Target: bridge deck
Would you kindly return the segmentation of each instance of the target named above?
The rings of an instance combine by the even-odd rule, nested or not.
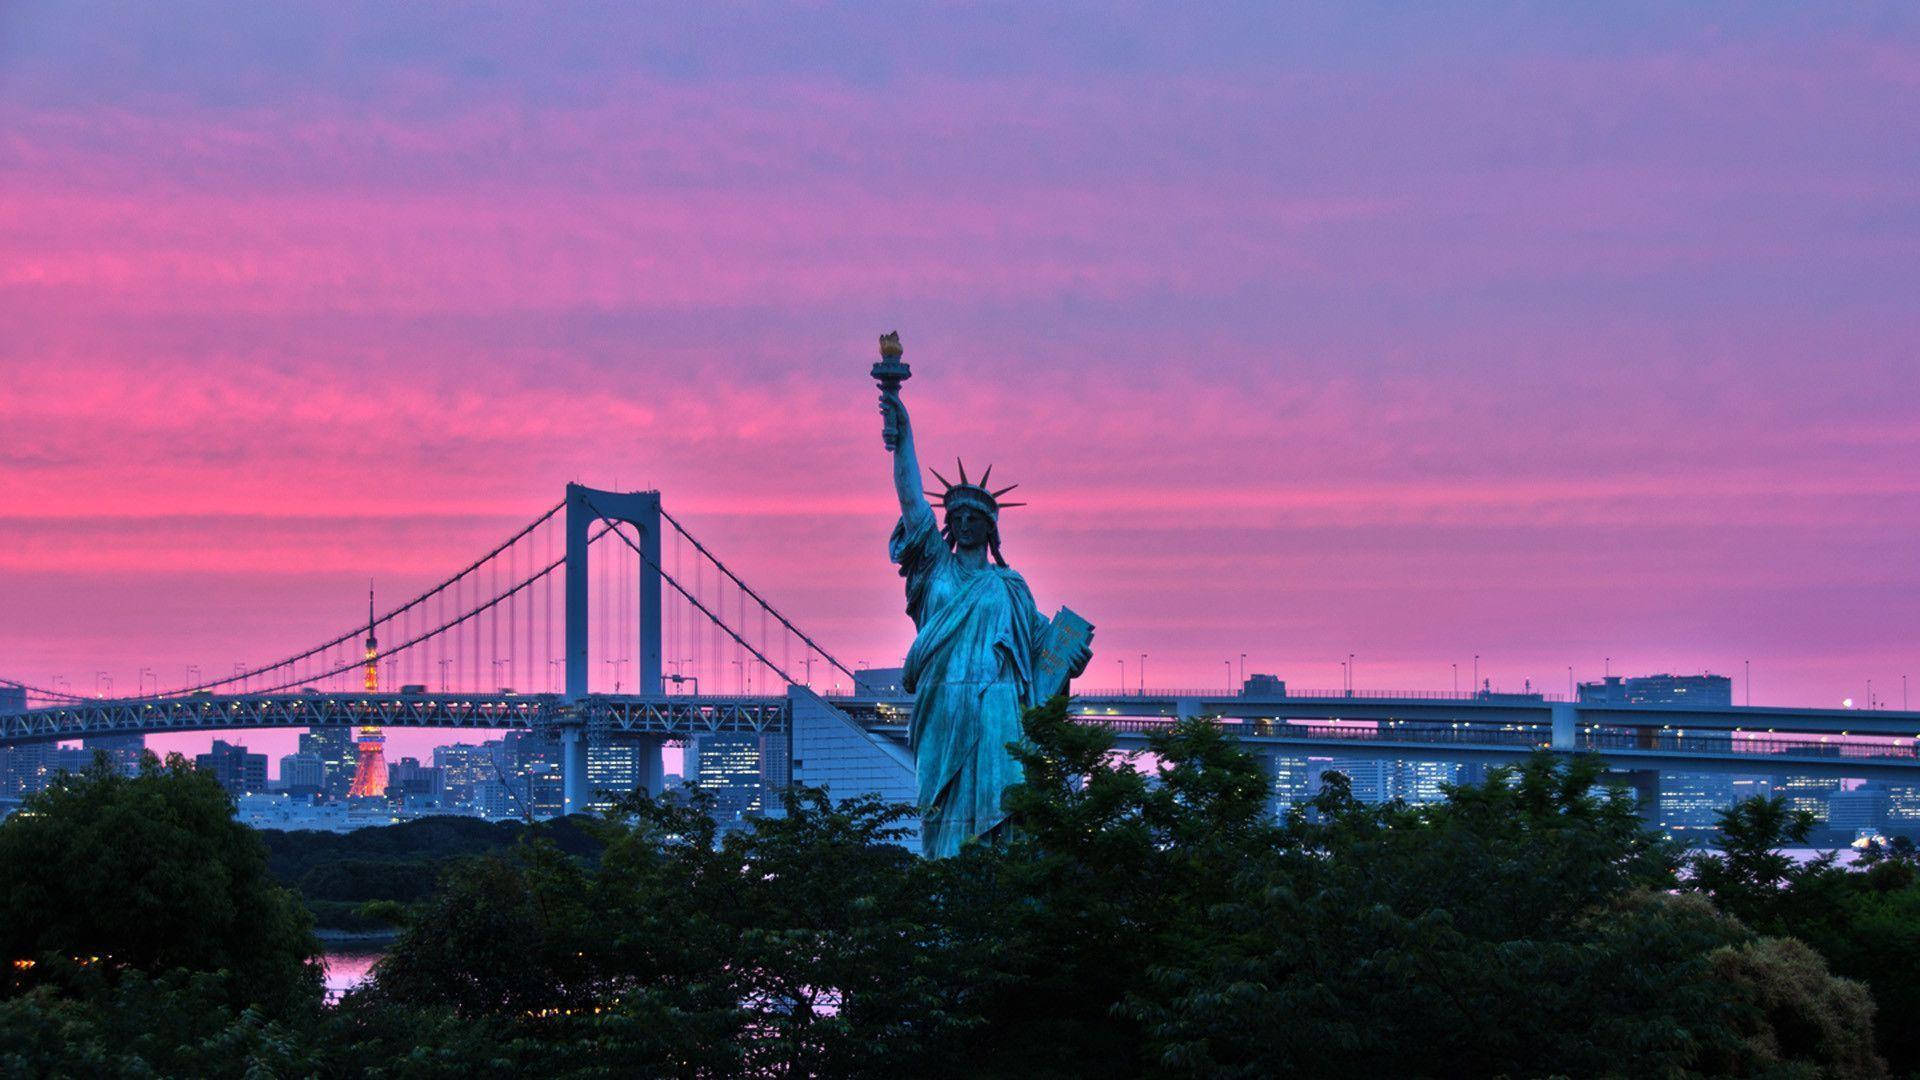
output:
[[[1577,705],[1509,695],[1484,697],[1172,697],[1095,694],[1075,699],[1081,716],[1113,725],[1123,746],[1138,747],[1180,715],[1217,715],[1250,746],[1318,755],[1512,761],[1538,749],[1553,748],[1556,719],[1564,732],[1559,752],[1588,752],[1671,771],[1794,772],[1920,781],[1920,712]],[[560,695],[301,693],[104,700],[0,714],[0,745],[116,734],[342,726],[397,728],[588,730],[677,737],[700,733],[785,731],[789,700],[784,696],[592,695],[573,702]],[[902,735],[913,704],[909,698],[829,698],[873,730]]]

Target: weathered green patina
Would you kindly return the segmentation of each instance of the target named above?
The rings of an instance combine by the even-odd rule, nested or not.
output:
[[[958,484],[940,477],[946,528],[939,528],[923,488],[910,420],[899,394],[899,379],[882,381],[883,439],[894,458],[894,477],[902,514],[890,541],[890,554],[906,581],[907,610],[918,631],[905,663],[904,688],[916,696],[909,741],[915,755],[924,852],[932,858],[954,854],[970,839],[995,833],[1006,822],[1001,803],[1005,789],[1021,780],[1021,769],[1006,747],[1021,738],[1020,717],[1047,690],[1036,685],[1036,662],[1047,638],[1048,620],[1042,616],[1024,579],[1004,562],[997,521],[1007,489],[989,488],[991,466],[976,484],[960,466]],[[1085,670],[1091,649],[1082,644],[1071,659],[1071,674]],[[897,338],[882,344],[898,349]]]

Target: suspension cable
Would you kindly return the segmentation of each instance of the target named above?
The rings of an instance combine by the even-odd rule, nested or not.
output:
[[[589,498],[585,503],[602,521],[650,567],[720,629],[724,631],[738,644],[790,685],[796,685],[798,681],[744,639],[732,628],[726,624],[645,553],[643,549],[618,528],[617,524],[602,514]]]
[[[796,626],[734,573],[662,507],[660,514],[673,528],[749,596],[793,634],[798,637],[830,664],[844,673],[851,679],[855,678],[854,672],[832,655]]]
[[[563,500],[493,549],[447,579],[376,619],[375,626],[382,625],[399,615],[423,603],[464,578],[523,538],[564,508]],[[236,673],[230,676],[200,683],[158,696],[178,696],[224,686],[286,667],[299,661],[307,659],[355,638],[361,631],[358,626],[331,640],[272,664]],[[282,685],[294,685],[305,680],[297,680]]]
[[[19,682],[15,680],[0,678],[0,685],[13,687],[38,696],[66,701],[79,702],[94,700],[79,694],[49,690],[30,684]]]
[[[376,654],[383,657],[401,652],[441,633],[453,629],[490,610],[564,565],[564,557],[549,564],[531,576],[517,583],[506,591],[451,619],[394,647]],[[355,660],[305,679],[271,685],[251,693],[267,693],[334,676],[350,671],[363,664],[365,660]],[[588,539],[589,545],[605,536],[612,529],[605,528]]]

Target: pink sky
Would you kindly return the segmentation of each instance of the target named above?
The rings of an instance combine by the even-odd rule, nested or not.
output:
[[[292,651],[352,623],[368,576],[396,598],[452,570],[558,499],[564,482],[662,489],[670,509],[843,659],[897,659],[911,634],[883,547],[893,505],[866,373],[876,333],[899,327],[917,373],[907,392],[928,459],[994,461],[1033,503],[1005,519],[1006,551],[1048,609],[1069,602],[1099,625],[1095,682],[1117,682],[1115,659],[1149,652],[1149,683],[1213,685],[1229,656],[1304,686],[1334,686],[1351,651],[1362,687],[1440,688],[1475,655],[1498,686],[1627,672],[1753,669],[1756,704],[1892,697],[1920,657],[1920,416],[1920,26],[1909,8],[1736,5],[1425,18],[1348,5],[1276,14],[1263,5],[1052,14],[958,6],[901,23],[892,8],[692,15],[681,9],[398,11],[370,2],[302,5],[108,3],[69,13],[9,4],[0,21],[0,675],[36,682],[209,671]],[[249,740],[277,754],[291,735]]]

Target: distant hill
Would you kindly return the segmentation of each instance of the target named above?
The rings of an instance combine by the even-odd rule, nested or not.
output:
[[[344,833],[309,830],[257,830],[269,853],[269,869],[280,882],[298,891],[322,929],[361,931],[381,929],[382,925],[358,916],[358,909],[369,901],[385,899],[409,904],[429,896],[445,863],[509,848],[530,832],[544,838],[566,853],[597,864],[602,844],[583,827],[584,818],[561,818],[529,826],[513,820],[492,822],[462,816],[438,816]]]

